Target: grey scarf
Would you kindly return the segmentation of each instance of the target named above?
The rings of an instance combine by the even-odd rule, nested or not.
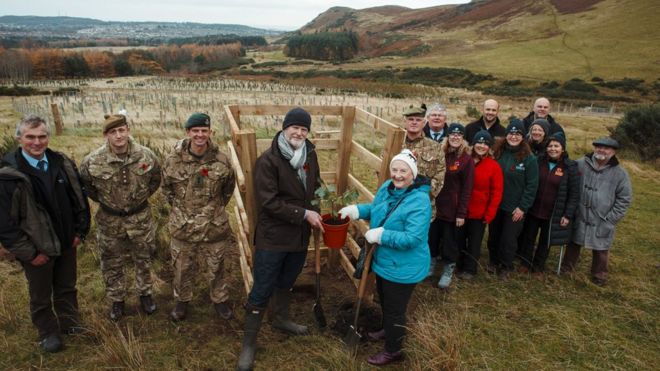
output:
[[[283,132],[281,132],[278,138],[278,147],[280,151],[284,158],[288,160],[290,164],[297,172],[299,179],[306,191],[306,173],[304,167],[306,160],[306,142],[303,142],[303,145],[299,149],[294,149],[288,142],[285,137]]]

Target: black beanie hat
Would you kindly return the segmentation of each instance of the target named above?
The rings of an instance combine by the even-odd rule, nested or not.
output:
[[[515,133],[519,133],[524,136],[525,134],[525,130],[524,123],[519,119],[512,119],[506,128],[505,132],[506,134]]]
[[[464,137],[465,133],[465,128],[462,124],[458,123],[451,123],[448,128],[448,135],[457,133],[463,135]]]
[[[530,124],[529,129],[531,131],[532,126],[537,125],[541,127],[543,129],[545,137],[547,137],[550,133],[550,124],[547,119],[537,118]]]
[[[490,133],[486,130],[479,130],[475,135],[472,140],[471,146],[472,145],[473,146],[478,143],[486,144],[490,146],[492,146],[493,142],[493,138]]]
[[[546,146],[552,141],[556,141],[560,143],[561,145],[563,150],[566,151],[566,139],[562,132],[556,132],[549,137]]]
[[[288,127],[293,125],[302,126],[310,130],[311,126],[311,117],[309,113],[300,107],[297,107],[292,109],[285,115],[282,126],[282,131]]]
[[[207,114],[201,113],[193,113],[188,119],[185,125],[185,129],[189,129],[195,127],[210,127],[210,118]]]

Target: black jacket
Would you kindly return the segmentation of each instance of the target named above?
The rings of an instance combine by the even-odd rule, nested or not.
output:
[[[493,138],[498,137],[505,137],[505,129],[500,122],[499,117],[497,117],[495,123],[487,130],[484,123],[483,115],[477,120],[472,122],[466,126],[465,137],[466,141],[471,144],[472,140],[478,131],[482,130],[486,130],[490,133]]]
[[[578,205],[580,193],[579,186],[580,184],[577,163],[566,156],[562,158],[567,170],[567,176],[562,178],[559,187],[552,214],[549,235],[549,246],[563,245],[567,244],[570,239],[572,229],[575,222],[575,213]],[[567,227],[561,227],[560,223],[561,217],[565,217],[571,221]],[[543,156],[538,160],[539,164],[546,164],[547,160]]]
[[[20,148],[5,155],[0,172],[0,241],[4,247],[15,255],[17,259],[27,262],[33,259],[39,253],[54,256],[60,255],[62,249],[71,248],[73,240],[76,235],[82,238],[89,232],[90,218],[89,206],[75,164],[63,154],[49,150],[46,153],[49,160],[49,169],[47,174],[39,176],[38,170],[31,167],[23,157]]]
[[[275,137],[272,143],[271,148],[267,150],[256,160],[254,172],[254,190],[257,203],[257,221],[254,240],[256,249],[290,252],[306,251],[310,240],[311,227],[304,219],[305,209],[318,211],[318,207],[312,206],[311,202],[314,198],[314,192],[320,185],[320,171],[314,145],[310,141],[306,141],[307,157],[304,168],[307,173],[305,189],[299,179],[297,172],[281,154],[278,145],[279,132]]]

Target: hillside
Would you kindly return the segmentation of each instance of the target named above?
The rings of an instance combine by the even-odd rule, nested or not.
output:
[[[486,73],[513,78],[550,79],[591,78],[595,77],[608,78],[638,77],[653,81],[660,75],[660,33],[655,24],[660,12],[660,6],[653,0],[547,0],[543,1],[521,0],[483,0],[460,5],[448,5],[417,9],[394,6],[384,6],[359,10],[343,7],[334,7],[321,14],[300,29],[300,33],[313,33],[319,31],[351,30],[359,35],[359,56],[375,59],[351,65],[362,69],[367,62],[371,67],[400,66],[441,66],[466,68],[479,73]]]
[[[91,38],[110,38],[129,37],[135,39],[164,38],[164,39],[175,38],[225,34],[233,34],[241,36],[263,36],[280,34],[275,31],[234,24],[209,24],[186,22],[129,22],[103,21],[89,18],[63,17],[15,16],[0,16],[0,37],[38,37]]]

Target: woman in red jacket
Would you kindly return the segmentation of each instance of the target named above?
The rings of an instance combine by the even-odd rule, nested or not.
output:
[[[469,198],[472,191],[474,164],[470,156],[468,143],[464,139],[465,129],[463,125],[453,122],[448,129],[448,135],[441,144],[441,150],[445,153],[446,169],[443,187],[436,199],[437,218],[440,222],[442,233],[442,260],[444,264],[443,271],[438,284],[438,288],[445,289],[450,285],[459,255],[459,249],[457,235],[458,229],[463,226],[467,213]]]
[[[464,226],[459,229],[457,235],[459,250],[459,256],[457,267],[459,272],[457,276],[462,279],[472,279],[477,272],[477,267],[480,256],[480,250],[485,228],[495,217],[502,197],[503,187],[503,177],[501,168],[490,154],[490,149],[494,140],[487,130],[481,130],[473,137],[471,154],[475,165],[473,187],[468,206],[467,219]]]

